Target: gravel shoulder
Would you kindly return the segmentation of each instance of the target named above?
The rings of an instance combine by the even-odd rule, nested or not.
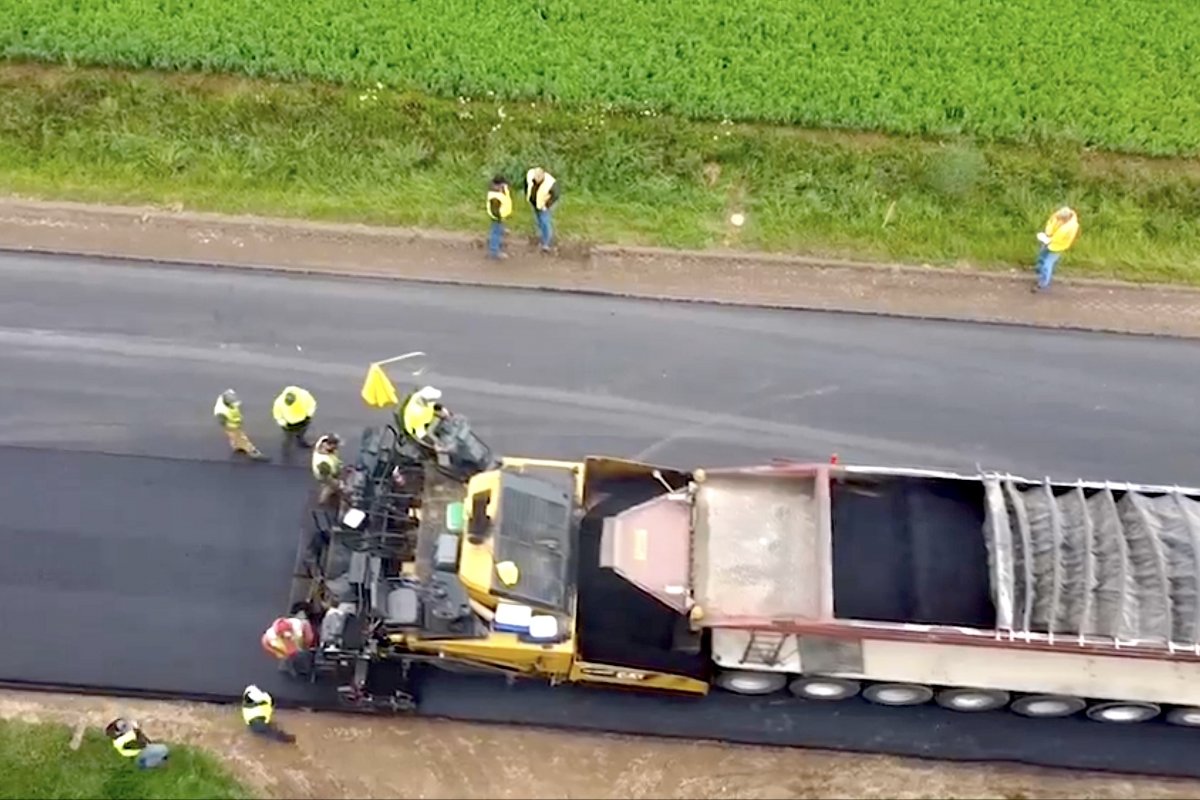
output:
[[[247,785],[270,798],[696,798],[847,797],[876,798],[1146,798],[1192,798],[1200,796],[1200,782],[1117,777],[999,765],[946,764],[881,756],[860,756],[792,749],[761,748],[464,724],[425,719],[376,719],[328,713],[279,712],[280,725],[299,737],[294,747],[255,740],[243,730],[236,707],[8,691],[0,693],[0,718],[100,727],[118,715],[135,715],[154,739],[203,746],[224,760]]]
[[[936,269],[930,267],[842,262],[730,251],[694,252],[601,246],[571,248],[552,256],[539,255],[521,229],[512,231],[511,258],[500,263],[484,259],[483,237],[407,229],[195,213],[177,210],[8,199],[0,201],[0,249],[380,277],[396,279],[588,292],[637,297],[823,310],[1200,338],[1200,289],[1069,279],[1069,255],[1050,293],[1032,295],[1033,274]]]

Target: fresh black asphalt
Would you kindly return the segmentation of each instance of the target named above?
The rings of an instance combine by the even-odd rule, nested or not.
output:
[[[313,705],[325,701],[279,679],[257,636],[284,604],[309,481],[303,465],[249,465],[232,462],[210,412],[217,393],[232,385],[244,396],[250,433],[268,453],[279,454],[268,405],[285,383],[301,383],[319,398],[318,426],[354,437],[361,426],[384,418],[357,397],[367,363],[415,349],[431,355],[427,375],[495,448],[507,454],[567,458],[597,453],[691,466],[757,463],[776,457],[825,459],[835,450],[847,462],[973,470],[977,465],[1028,475],[1200,484],[1193,370],[1197,347],[1192,342],[823,314],[761,311],[520,292],[0,256],[0,539],[0,680],[219,697],[236,694],[250,680],[273,688],[280,698]],[[1126,728],[1077,720],[1033,722],[1002,714],[961,715],[930,708],[906,710],[713,696],[699,703],[566,688],[510,687],[485,679],[441,675],[422,685],[422,712],[463,718],[975,759],[998,759],[1200,777],[1193,732],[1157,724]]]

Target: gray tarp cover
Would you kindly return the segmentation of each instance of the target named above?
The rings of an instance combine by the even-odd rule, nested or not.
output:
[[[1142,491],[1122,486],[1094,487],[1035,484],[1000,476],[984,476],[987,499],[986,532],[998,629],[1073,635],[1078,634],[1190,646],[1200,642],[1198,586],[1200,579],[1200,501],[1180,491]]]

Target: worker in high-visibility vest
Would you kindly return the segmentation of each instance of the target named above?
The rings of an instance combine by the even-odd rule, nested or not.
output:
[[[1032,291],[1044,291],[1050,286],[1055,266],[1061,257],[1076,241],[1080,232],[1080,222],[1077,214],[1072,208],[1065,206],[1052,213],[1042,231],[1038,233],[1037,238],[1041,244],[1036,265],[1038,276],[1037,283]]]
[[[278,617],[261,637],[262,646],[268,653],[281,660],[293,657],[298,651],[310,649],[315,643],[315,630],[306,617],[297,615],[288,617]]]
[[[342,464],[339,451],[341,440],[337,434],[325,434],[318,439],[314,448],[311,466],[314,477],[320,486],[319,505],[323,505],[340,492]]]
[[[316,401],[312,394],[299,386],[286,386],[273,403],[273,417],[285,434],[284,448],[287,452],[293,442],[305,449],[312,446],[305,437],[305,433],[311,423],[317,407]]]
[[[241,711],[243,720],[247,727],[254,733],[286,743],[293,743],[295,739],[294,735],[285,732],[277,726],[273,719],[274,711],[273,699],[269,693],[252,684],[246,687],[242,696]]]
[[[506,230],[505,222],[512,214],[512,204],[510,188],[505,178],[498,175],[493,178],[487,193],[487,208],[491,223],[488,246],[488,256],[493,259],[502,259],[508,256],[502,251],[504,237]]]
[[[169,748],[164,744],[152,742],[144,733],[137,721],[118,718],[109,723],[105,728],[105,732],[112,742],[114,748],[121,757],[134,759],[138,769],[151,769],[160,766],[169,759]]]
[[[225,432],[231,449],[235,454],[242,453],[255,460],[264,461],[268,459],[254,444],[245,433],[242,427],[243,423],[243,417],[240,400],[233,389],[227,389],[217,398],[213,411],[214,416]]]
[[[315,629],[306,617],[298,615],[293,616],[277,618],[263,634],[260,641],[262,646],[266,652],[283,662],[284,666],[293,677],[300,678],[307,673],[312,649],[316,643]]]
[[[402,422],[405,433],[418,442],[432,444],[431,433],[439,418],[444,415],[444,409],[439,402],[442,396],[441,391],[431,386],[426,386],[411,394],[405,401],[402,412]]]
[[[526,197],[532,207],[540,241],[542,252],[550,252],[553,238],[553,230],[550,213],[559,200],[559,189],[557,180],[542,167],[536,167],[527,171],[525,182]]]

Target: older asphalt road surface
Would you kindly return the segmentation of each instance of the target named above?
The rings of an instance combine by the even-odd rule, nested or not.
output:
[[[285,383],[303,384],[319,398],[318,427],[350,434],[383,414],[364,407],[357,395],[367,363],[414,349],[431,355],[427,376],[500,452],[564,458],[599,453],[693,466],[758,462],[779,456],[918,466],[1012,470],[1023,474],[1200,484],[1193,372],[1197,346],[1187,342],[803,313],[741,310],[527,293],[4,256],[0,258],[0,538],[0,681],[34,681],[224,696],[255,680],[299,701],[298,689],[281,684],[257,646],[257,636],[283,603],[309,481],[303,468],[232,463],[210,413],[218,391],[233,386],[244,396],[249,432],[272,454],[279,452],[268,405]],[[701,705],[538,688],[503,689],[481,680],[452,677],[426,685],[426,711],[451,715],[959,757],[1007,757],[1037,762],[1198,775],[1191,732],[1156,725],[1130,730],[1077,721],[1035,723],[1000,715],[972,717],[931,709],[887,710],[854,703],[815,707],[714,696]]]

